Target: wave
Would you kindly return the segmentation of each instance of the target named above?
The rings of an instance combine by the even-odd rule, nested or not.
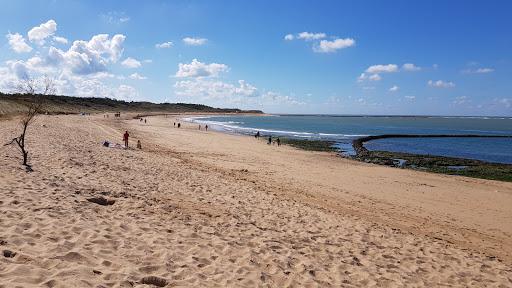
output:
[[[245,124],[244,122],[232,121],[226,121],[226,122],[210,120],[202,120],[210,118],[210,116],[199,116],[193,117],[182,118],[183,121],[210,125],[214,128],[225,131],[243,134],[253,134],[257,132],[264,134],[269,134],[279,136],[286,136],[298,138],[314,139],[331,140],[344,140],[351,139],[368,136],[370,135],[365,134],[337,134],[313,132],[307,132],[284,130],[266,129],[262,128],[250,127],[244,127],[235,124]]]

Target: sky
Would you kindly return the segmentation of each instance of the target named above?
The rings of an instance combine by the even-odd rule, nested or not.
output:
[[[132,101],[200,103],[217,107],[233,107],[245,109],[258,109],[271,113],[414,115],[512,116],[512,1],[472,1],[468,0],[392,1],[299,1],[295,0],[265,1],[98,1],[48,0],[44,1],[0,0],[0,61],[0,92],[15,93],[19,79],[49,77],[53,80],[57,94],[84,97],[106,97]]]

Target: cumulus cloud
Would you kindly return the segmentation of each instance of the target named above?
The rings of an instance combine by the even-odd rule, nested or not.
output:
[[[175,93],[177,97],[191,101],[195,100],[204,102],[217,103],[264,105],[299,105],[303,103],[294,99],[293,97],[271,91],[261,92],[254,86],[243,80],[239,80],[237,85],[213,79],[197,78],[195,79],[177,81],[174,86]]]
[[[32,47],[29,46],[25,41],[24,37],[18,33],[13,34],[9,33],[6,36],[7,39],[11,49],[17,53],[27,53],[32,51]]]
[[[390,88],[389,89],[390,92],[395,92],[399,90],[399,86],[395,85]]]
[[[155,45],[155,47],[159,49],[170,48],[173,46],[173,42],[169,41],[168,42],[160,43]]]
[[[53,39],[56,42],[62,44],[67,44],[68,42],[68,40],[66,38],[58,36],[54,36]]]
[[[284,40],[290,41],[293,40],[315,41],[312,47],[314,52],[321,53],[332,53],[338,50],[350,47],[355,45],[355,40],[351,38],[345,38],[345,39],[334,37],[330,37],[334,40],[322,40],[318,42],[316,41],[327,37],[327,34],[323,33],[302,32],[295,34],[288,34],[284,36]]]
[[[40,44],[44,44],[44,40],[48,37],[53,35],[56,32],[57,28],[57,24],[54,20],[50,20],[45,23],[43,23],[38,26],[32,28],[28,33],[28,37],[31,42],[34,42]]]
[[[375,74],[378,73],[387,73],[398,72],[398,66],[395,64],[388,64],[386,65],[373,65],[367,68],[366,72],[369,73]]]
[[[429,86],[437,88],[450,88],[455,87],[455,84],[452,82],[445,81],[441,80],[433,81],[434,80],[430,80],[427,82]]]
[[[298,39],[309,41],[314,40],[322,39],[326,37],[327,35],[324,33],[315,33],[305,32],[301,32],[295,37]]]
[[[332,53],[337,51],[338,50],[350,47],[354,45],[355,45],[355,40],[350,38],[346,38],[344,39],[336,39],[331,41],[327,40],[321,40],[319,44],[313,47],[313,50],[318,53]]]
[[[134,73],[130,75],[129,78],[135,80],[144,80],[148,78],[137,73]]]
[[[379,74],[374,74],[370,76],[369,75],[368,80],[373,81],[380,81],[382,79]]]
[[[125,67],[130,68],[137,68],[141,66],[142,65],[141,62],[133,58],[129,57],[120,63]]]
[[[191,80],[187,80],[177,81],[174,86],[175,88],[175,93],[180,96],[191,97],[200,97],[205,100],[218,99],[231,99],[234,97],[238,97],[242,96],[247,97],[252,97],[258,95],[257,89],[243,80],[239,80],[237,85],[235,85],[221,81],[201,79],[193,79]]]
[[[200,46],[206,44],[208,40],[205,38],[200,38],[186,37],[181,40],[187,45],[192,46]]]
[[[416,71],[420,71],[421,69],[421,68],[412,63],[406,63],[402,65],[402,70],[407,71],[413,72]]]
[[[219,73],[228,71],[229,67],[225,64],[213,63],[207,64],[201,62],[194,58],[190,64],[179,63],[179,67],[177,73],[176,71],[175,77],[181,78],[190,77],[215,77],[219,75]]]
[[[88,41],[78,40],[73,42],[72,46],[66,51],[53,47],[53,46],[49,48],[45,61],[49,65],[58,66],[65,70],[69,70],[73,73],[82,75],[95,73],[105,71],[108,64],[117,62],[123,53],[123,43],[126,37],[124,35],[118,34],[109,39],[109,34],[100,34],[94,36]]]
[[[295,39],[293,38],[295,38],[293,34],[288,34],[284,36],[284,40],[290,41]]]

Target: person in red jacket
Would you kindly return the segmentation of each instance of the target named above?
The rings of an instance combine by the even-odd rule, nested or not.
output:
[[[124,144],[125,144],[125,148],[126,148],[130,147],[128,145],[129,134],[126,130],[123,136]]]

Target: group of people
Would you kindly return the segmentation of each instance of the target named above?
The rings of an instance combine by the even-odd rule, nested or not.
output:
[[[128,132],[129,131],[125,131],[125,133],[123,135],[123,139],[125,148],[129,148],[129,136],[130,136]],[[137,140],[137,149],[142,149],[141,141],[139,140]]]
[[[205,131],[208,131],[208,125],[205,125]],[[202,128],[201,124],[199,124],[199,130],[203,129]]]
[[[176,127],[179,128],[181,127],[181,123],[178,122],[176,125],[176,122],[174,122],[174,127],[178,126]]]
[[[142,119],[144,118],[139,118],[141,123],[143,121],[145,123],[147,123],[147,119],[146,118]]]
[[[270,136],[269,134],[267,143],[268,145],[277,144],[277,146],[279,146],[281,145],[281,141],[279,137],[275,138],[274,142],[271,135]],[[257,139],[259,139],[261,136],[260,132],[258,131],[257,131],[254,136]]]

